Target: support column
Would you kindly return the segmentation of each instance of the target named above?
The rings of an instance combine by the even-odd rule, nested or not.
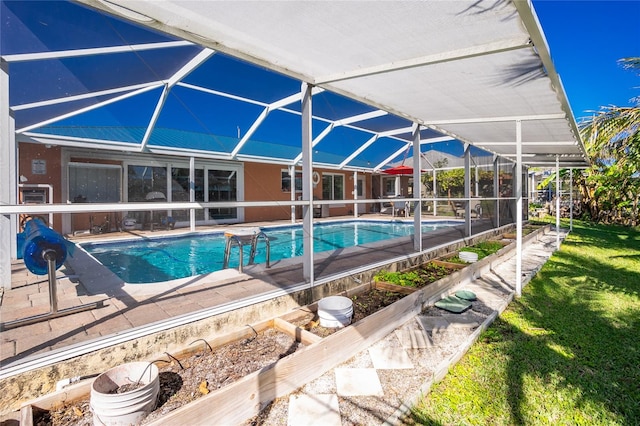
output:
[[[195,158],[192,156],[189,163],[189,198],[191,203],[195,203]],[[196,210],[192,207],[189,212],[190,214],[190,231],[195,231],[196,227]]]
[[[413,129],[413,196],[415,199],[416,193],[419,200],[414,202],[414,250],[418,251],[422,251],[422,232],[421,225],[422,207],[421,189],[422,185],[421,180],[421,169],[420,130],[420,124],[414,124]]]
[[[354,181],[353,188],[353,197],[354,201],[357,201],[358,197],[358,175],[357,171],[354,171],[353,178],[353,183]],[[357,219],[358,217],[358,204],[354,202],[354,211],[353,209],[354,218]]]
[[[437,172],[435,168],[433,170],[433,194],[434,198],[433,203],[433,217],[437,216],[437,186],[436,188],[437,182]]]
[[[573,169],[571,168],[569,169],[570,183],[570,233],[573,229]]]
[[[560,156],[556,155],[556,249],[559,250],[560,248],[560,197],[561,193],[560,186],[559,160],[559,157]]]
[[[290,178],[290,187],[291,193],[290,197],[291,201],[296,201],[295,174],[295,165],[290,165],[288,169],[289,174]],[[296,206],[292,205],[290,209],[291,224],[295,224],[296,218]]]
[[[515,178],[514,187],[515,185],[516,208],[516,275],[515,279],[516,287],[516,296],[520,297],[522,293],[522,215],[523,200],[522,191],[522,124],[521,120],[516,120],[516,157]]]
[[[312,287],[314,283],[313,234],[313,207],[312,158],[312,86],[303,81],[301,88],[302,96],[301,114],[302,124],[302,170],[303,192],[303,199],[306,203],[303,207],[303,277]]]
[[[494,188],[493,193],[495,208],[495,220],[494,224],[496,228],[500,226],[500,202],[499,204],[500,191],[499,184],[500,186],[499,171],[499,157],[494,155],[494,165],[493,163],[494,168],[493,185]]]
[[[475,171],[474,176],[475,180],[474,185],[474,192],[476,197],[479,197],[479,168],[477,164],[475,164]]]
[[[471,203],[470,199],[471,189],[470,162],[470,145],[465,143],[464,152],[464,187],[465,209],[465,236],[469,237],[471,234]]]
[[[0,58],[0,182],[0,203],[6,205],[17,205],[17,153],[15,137],[15,123],[9,100],[9,64]],[[17,258],[17,245],[16,240],[17,230],[17,215],[0,215],[0,253],[4,254],[0,258],[0,285],[7,289],[11,289],[11,260]]]

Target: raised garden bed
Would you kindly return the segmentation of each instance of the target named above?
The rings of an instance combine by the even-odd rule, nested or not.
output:
[[[357,353],[365,349],[417,314],[445,294],[504,260],[507,251],[503,250],[463,269],[455,272],[407,295],[400,295],[385,308],[382,302],[377,304],[380,309],[344,328],[339,329],[324,338],[310,332],[304,326],[314,319],[298,325],[291,319],[296,316],[314,315],[314,305],[299,309],[288,315],[263,322],[218,338],[213,342],[208,342],[215,350],[225,345],[236,354],[259,352],[265,357],[266,364],[245,375],[238,374],[232,383],[226,381],[228,377],[218,378],[218,385],[210,376],[194,375],[187,386],[185,379],[176,377],[182,370],[175,360],[172,364],[162,361],[158,362],[167,392],[155,416],[151,414],[144,422],[153,425],[187,424],[194,419],[209,424],[239,424],[256,415],[274,399],[292,392]],[[50,410],[66,404],[68,416],[74,420],[71,424],[83,424],[86,405],[79,404],[74,410],[73,403],[87,397],[90,381],[70,386],[63,391],[37,399],[24,406],[22,419],[31,418],[31,411]],[[196,342],[176,356],[186,369],[206,359],[208,348],[204,341]],[[184,405],[178,408],[171,406],[172,398],[183,389],[188,390]],[[345,295],[364,300],[364,292],[371,290],[372,284],[365,284]],[[261,349],[247,346],[253,342],[257,343],[261,333],[266,337],[268,333],[275,333]],[[208,363],[205,370],[217,369],[216,364]],[[168,414],[160,410],[164,408],[176,408]],[[221,374],[231,377],[236,371]],[[377,290],[378,294],[390,292],[386,290]],[[354,305],[354,313],[358,310],[357,301]],[[268,353],[276,357],[267,359]],[[32,424],[29,420],[22,425]],[[247,362],[243,359],[237,365]],[[372,308],[375,303],[368,303]]]
[[[257,371],[269,368],[279,361],[306,345],[315,343],[341,329],[319,326],[315,305],[298,310],[302,315],[293,322],[278,318],[251,326],[244,330],[219,338],[216,343],[220,346],[215,346],[203,340],[193,341],[193,346],[177,354],[167,354],[166,359],[154,361],[160,371],[160,388],[157,407],[144,420],[141,424],[148,424],[160,419],[169,413],[221,388],[231,385],[246,376]],[[60,426],[89,425],[93,424],[93,415],[90,410],[88,394],[80,398],[50,407],[46,409],[47,404],[32,403],[33,425],[56,425]],[[352,296],[354,310],[353,323],[379,311],[404,297],[407,294],[363,286]]]
[[[374,276],[375,284],[377,288],[383,288],[395,291],[401,292],[405,291],[410,293],[430,284],[454,272],[457,268],[452,268],[437,262],[432,261],[425,264],[407,271],[391,272],[383,270]]]

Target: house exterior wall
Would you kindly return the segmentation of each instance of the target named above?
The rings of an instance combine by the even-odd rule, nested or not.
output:
[[[25,185],[22,191],[27,191],[31,189],[27,185],[39,184],[53,186],[53,203],[63,203],[61,190],[62,182],[61,148],[53,146],[48,148],[44,145],[27,143],[19,143],[18,171],[19,181]],[[62,227],[61,215],[57,214],[53,216],[53,227],[61,233]],[[23,202],[23,192],[19,190],[19,202]],[[22,215],[19,220],[21,221],[26,217]],[[48,202],[52,201],[47,199]]]
[[[53,186],[53,203],[83,202],[81,195],[68,193],[68,163],[84,163],[88,164],[120,166],[122,170],[122,201],[125,201],[126,186],[126,161],[130,161],[131,156],[114,152],[93,153],[58,147],[47,147],[41,144],[19,143],[19,172],[26,184],[44,184]],[[240,199],[246,201],[282,201],[284,205],[273,207],[252,207],[244,208],[244,217],[240,216],[238,221],[253,222],[287,220],[291,218],[291,207],[287,204],[291,199],[291,189],[283,186],[282,173],[288,173],[288,165],[245,162],[241,171],[243,188],[239,192]],[[108,224],[101,232],[118,231],[123,213],[87,213],[61,214],[54,215],[54,229],[63,233],[70,233],[86,231]],[[344,189],[343,199],[335,201],[322,209],[322,216],[352,215],[356,206],[349,200],[353,200],[354,188],[354,172],[322,169],[314,169],[319,175],[319,182],[313,187],[313,198],[319,200],[323,200],[323,177],[342,176]],[[374,184],[371,174],[358,173],[358,178],[365,180],[365,193],[358,198],[371,198]],[[163,163],[184,162],[185,158],[175,158],[167,156],[149,156]],[[302,207],[295,207],[296,219],[302,219]],[[302,191],[295,191],[295,200],[301,199]],[[371,205],[366,205],[362,211],[371,212]],[[301,168],[297,167],[296,171],[301,174]]]

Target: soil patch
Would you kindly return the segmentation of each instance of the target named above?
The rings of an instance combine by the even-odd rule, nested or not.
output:
[[[210,350],[208,346],[202,343],[202,351],[178,361],[168,356],[167,362],[160,362],[159,371],[160,391],[159,391],[157,408],[145,418],[142,424],[148,423],[215,390],[225,386],[253,372],[270,365],[294,352],[303,345],[289,335],[270,328],[258,333],[252,337]],[[89,407],[89,396],[87,398],[51,411],[43,411],[34,414],[34,425],[41,426],[92,425],[92,414]]]

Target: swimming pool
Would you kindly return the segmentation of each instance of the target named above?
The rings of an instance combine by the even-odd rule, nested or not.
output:
[[[124,241],[80,244],[82,248],[126,282],[131,284],[161,282],[223,270],[225,239],[223,232],[193,233],[180,236],[151,238]],[[354,246],[399,237],[413,235],[413,222],[356,220],[348,221],[318,223],[314,225],[314,252],[316,253]],[[303,237],[301,224],[285,226],[260,228],[270,239],[270,259],[272,263],[278,260],[300,256],[303,252]],[[436,222],[423,222],[422,227],[423,233],[460,224],[453,221],[440,221]],[[255,263],[265,263],[266,259],[264,240],[260,239],[258,243]],[[238,247],[233,247],[229,263],[230,267],[238,267]],[[247,246],[244,251],[244,264],[248,263],[249,251]]]

